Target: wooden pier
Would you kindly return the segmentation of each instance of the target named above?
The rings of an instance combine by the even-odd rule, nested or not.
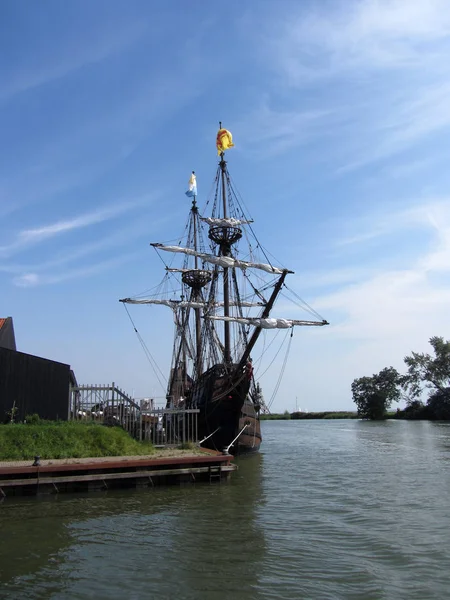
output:
[[[158,457],[147,456],[143,457],[117,457],[55,460],[42,460],[40,466],[33,466],[32,461],[10,462],[0,462],[0,499],[11,496],[25,495],[56,494],[66,492],[81,492],[123,488],[154,487],[160,485],[185,485],[200,481],[209,483],[225,481],[237,467],[232,462],[232,456],[228,455],[206,453],[204,454]]]

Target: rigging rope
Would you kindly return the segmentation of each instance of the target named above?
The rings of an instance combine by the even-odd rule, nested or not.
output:
[[[284,283],[284,287],[303,305],[303,308],[306,308],[310,313],[318,318],[322,321],[324,320],[322,316],[316,311],[304,300],[293,290],[290,288],[285,284]],[[286,294],[281,294],[286,297],[287,297]]]
[[[293,327],[290,334],[288,346],[286,352],[281,370],[278,379],[271,397],[267,405],[267,407],[269,410],[274,401],[278,392],[284,373],[287,363],[288,356],[289,354],[293,336]],[[278,355],[279,350],[276,354]],[[275,355],[274,361],[276,357]],[[281,351],[281,346],[280,349]]]
[[[139,333],[129,312],[125,304],[123,304],[124,307],[132,324],[132,325],[140,343],[153,370],[156,377],[164,392],[165,392],[165,387],[161,381],[158,374],[157,369],[166,383],[167,386],[167,381],[163,373],[157,364],[155,360],[151,354],[142,337]]]

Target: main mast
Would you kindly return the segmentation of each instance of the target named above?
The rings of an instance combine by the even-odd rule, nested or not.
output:
[[[224,151],[233,146],[232,140],[230,132],[222,128],[222,124],[220,121],[216,144],[220,160],[219,164],[220,170],[220,180],[222,191],[222,204],[223,220],[228,218],[227,196],[226,192],[228,180],[226,162],[224,158]],[[230,257],[232,244],[239,240],[242,234],[241,230],[236,227],[224,226],[210,227],[209,236],[219,247],[219,256]],[[223,266],[223,273],[224,317],[230,316],[230,298],[229,267]],[[231,352],[230,322],[224,321],[224,362],[229,365],[232,361]]]
[[[226,193],[226,180],[225,176],[226,170],[226,162],[224,159],[224,152],[220,154],[221,159],[220,164],[221,171],[222,193],[223,214],[223,218],[226,219],[228,215]],[[229,269],[224,267],[223,276],[224,313],[224,316],[229,316]],[[231,363],[230,325],[230,323],[225,321],[224,324],[224,358],[226,363]],[[220,249],[222,255],[229,255],[229,247],[226,247],[225,243],[222,243]],[[221,123],[219,123],[220,128],[221,130]]]

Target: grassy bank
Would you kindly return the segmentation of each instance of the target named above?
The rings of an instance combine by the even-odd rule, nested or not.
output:
[[[261,415],[261,420],[286,420],[291,419],[295,420],[302,419],[354,419],[358,418],[356,412],[344,411],[305,412],[298,412],[290,413],[286,412],[281,414],[273,413],[274,414]]]
[[[69,422],[43,422],[36,424],[18,424],[0,425],[0,460],[28,460],[37,455],[44,459],[76,458],[143,455],[152,453],[153,449],[151,444],[134,440],[125,431],[118,427],[106,427],[102,425],[91,423]]]
[[[357,419],[358,417],[356,412],[350,411],[325,411],[323,412],[309,412],[305,413],[301,412],[292,413],[291,418],[294,419]]]

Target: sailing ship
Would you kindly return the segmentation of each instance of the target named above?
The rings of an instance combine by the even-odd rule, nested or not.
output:
[[[279,296],[287,289],[286,278],[293,271],[273,264],[254,232],[253,223],[232,181],[224,153],[233,146],[232,134],[220,125],[216,140],[219,160],[212,193],[207,200],[205,210],[200,210],[197,201],[196,174],[192,171],[187,194],[192,200],[183,236],[177,245],[151,244],[160,255],[165,265],[164,279],[151,296],[121,299],[124,304],[145,304],[164,305],[172,309],[175,327],[172,361],[166,394],[167,408],[180,409],[198,409],[198,437],[202,447],[239,454],[257,451],[261,443],[260,413],[266,410],[261,387],[256,378],[252,356],[262,332],[271,329],[291,329],[297,326],[322,326],[328,323],[314,312],[315,320],[276,318],[271,316]],[[181,264],[173,265],[174,257],[182,257]]]

